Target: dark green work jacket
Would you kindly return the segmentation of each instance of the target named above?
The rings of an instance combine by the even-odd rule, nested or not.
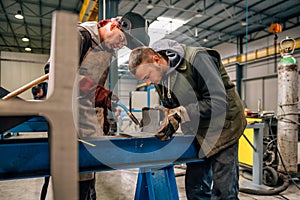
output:
[[[173,108],[180,106],[185,106],[192,121],[181,124],[181,130],[186,134],[195,134],[201,148],[199,152],[199,157],[209,157],[230,146],[236,143],[243,132],[246,124],[241,100],[222,63],[218,52],[214,50],[195,47],[189,47],[183,46],[185,53],[185,58],[176,69],[165,77],[162,84],[156,85],[157,90],[164,107]]]

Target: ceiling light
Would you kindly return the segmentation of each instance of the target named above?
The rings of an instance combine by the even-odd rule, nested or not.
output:
[[[203,42],[208,42],[209,41],[207,37],[206,36],[203,40]]]
[[[28,45],[25,49],[25,51],[30,52],[32,50]]]
[[[246,26],[248,24],[244,21],[242,21],[241,24],[242,26]]]
[[[201,10],[199,8],[196,12],[195,17],[199,18],[203,16],[201,13]]]
[[[16,19],[20,19],[20,20],[24,18],[23,15],[22,15],[20,10],[18,10],[16,15],[15,16]]]
[[[153,9],[154,6],[151,4],[149,4],[145,7],[148,9]]]
[[[152,9],[154,7],[151,0],[149,0],[148,3],[149,4],[145,7],[148,9]]]
[[[202,14],[198,13],[195,15],[195,17],[200,18],[203,16]]]
[[[29,42],[29,38],[25,35],[22,39],[23,42]]]
[[[198,37],[198,29],[196,27],[195,32],[195,37]]]

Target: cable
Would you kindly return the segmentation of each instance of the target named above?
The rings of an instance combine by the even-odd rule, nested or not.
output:
[[[264,190],[252,189],[248,188],[240,187],[239,191],[244,193],[258,195],[275,195],[280,193],[287,189],[289,185],[289,181],[288,177],[281,173],[278,173],[278,179],[282,181],[283,183],[282,185],[271,190]]]
[[[292,178],[291,176],[287,171],[286,167],[284,163],[281,155],[279,150],[277,149],[279,157],[282,163],[283,169],[284,167],[285,173],[286,173],[288,177],[297,188],[299,191],[300,189],[300,188],[297,184]]]
[[[117,104],[119,106],[123,109],[133,122],[137,125],[141,126],[141,124],[133,114],[133,113],[129,111],[129,110],[125,105],[118,101]]]
[[[300,189],[300,188],[297,184],[292,178],[290,174],[288,173],[285,165],[280,152],[276,144],[276,149],[278,154],[283,167],[286,174],[294,185],[296,186],[299,191]],[[270,126],[270,124],[267,125],[269,125],[269,129],[271,133],[271,135],[274,139],[275,137],[272,130]],[[277,141],[277,138],[276,139]]]
[[[40,196],[40,200],[45,200],[46,198],[48,188],[50,179],[50,176],[46,176],[44,179],[44,184],[43,184]]]

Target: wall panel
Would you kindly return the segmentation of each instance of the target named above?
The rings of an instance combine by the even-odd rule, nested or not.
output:
[[[242,88],[245,92],[246,90],[246,107],[253,111],[257,111],[258,109],[258,103],[260,100],[263,106],[263,80],[261,79],[257,79],[259,80],[253,80],[245,81]]]
[[[47,62],[49,55],[45,55],[28,53],[5,52],[1,52],[1,57],[0,84],[1,86],[10,91],[12,91],[28,83],[34,79],[40,76],[44,75],[44,64]],[[33,98],[30,90],[29,90],[19,95],[22,99],[30,100]]]
[[[264,80],[264,103],[262,109],[268,111],[275,111],[276,114],[277,110],[277,94],[278,96],[277,89],[277,77],[273,78],[269,78]]]

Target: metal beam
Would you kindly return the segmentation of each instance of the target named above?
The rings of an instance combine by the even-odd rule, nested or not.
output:
[[[95,4],[98,4],[93,0],[84,0],[79,14],[79,21],[83,22],[85,21],[89,21],[89,17],[95,6]]]
[[[277,51],[278,54],[279,50],[279,46],[277,46],[277,50],[275,51],[274,45],[271,45],[271,46],[264,48],[259,49],[246,53],[240,54],[236,56],[232,56],[227,58],[222,59],[222,63],[225,65],[233,64],[237,62],[240,64],[246,63],[250,61],[256,60],[267,57],[274,56]],[[295,50],[300,49],[300,38],[298,38],[294,41],[296,41],[296,45]],[[247,59],[246,61],[246,57],[247,55]]]
[[[86,141],[95,145],[94,147],[83,143],[78,143],[79,159],[79,168],[80,172],[91,171],[104,171],[117,169],[138,168],[158,166],[167,166],[170,164],[177,164],[200,160],[197,158],[198,154],[197,144],[192,143],[194,136],[175,136],[172,140],[165,142],[153,137],[147,138],[116,138],[104,137],[101,139]],[[0,141],[0,156],[2,160],[0,163],[0,180],[22,178],[48,176],[50,175],[50,165],[49,148],[47,138],[41,139],[30,139],[4,140]]]

